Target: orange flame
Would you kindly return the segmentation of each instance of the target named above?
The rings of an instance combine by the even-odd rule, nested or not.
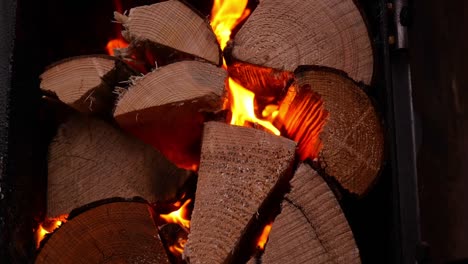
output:
[[[257,243],[257,246],[260,250],[264,250],[266,244],[268,240],[269,235],[272,227],[272,223],[270,223],[265,226],[261,234]]]
[[[179,209],[168,214],[161,214],[160,217],[168,223],[175,223],[180,225],[187,229],[191,228],[190,227],[190,220],[185,217],[188,215],[188,210],[187,208],[191,201],[191,199],[187,199],[185,202]]]
[[[109,41],[106,46],[107,53],[112,56],[116,55],[115,54],[115,49],[118,49],[127,47],[129,45],[126,41],[121,38],[117,38]]]
[[[177,243],[174,245],[169,246],[169,251],[175,255],[182,255],[184,250],[185,245],[187,241],[185,239],[179,238]]]
[[[37,230],[36,231],[36,247],[39,248],[40,246],[41,241],[44,239],[47,234],[51,233],[61,226],[62,224],[66,222],[67,215],[63,215],[56,218],[52,218],[44,220],[44,222],[40,223]]]
[[[114,56],[115,54],[115,49],[123,48],[128,47],[129,43],[125,41],[121,35],[122,27],[123,26],[119,23],[115,23],[114,26],[114,34],[119,37],[109,40],[106,46],[106,50],[109,55]],[[121,0],[113,0],[113,4],[114,10],[118,12],[119,13],[123,13],[123,8]]]
[[[246,18],[247,18],[250,13],[250,10],[246,8],[248,0],[215,0],[214,3],[211,14],[212,18],[211,25],[220,45],[222,51],[226,46],[226,45],[230,38],[233,29]]]

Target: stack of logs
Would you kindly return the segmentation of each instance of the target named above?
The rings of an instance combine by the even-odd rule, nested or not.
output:
[[[51,65],[41,76],[41,88],[44,92],[43,104],[53,111],[50,117],[57,125],[57,131],[49,147],[48,168],[47,217],[53,219],[68,215],[67,222],[42,242],[36,263],[169,263],[167,245],[163,245],[155,221],[156,215],[153,204],[180,200],[186,183],[197,176],[195,200],[188,240],[183,254],[184,260],[190,263],[254,263],[261,257],[263,263],[360,263],[359,252],[350,228],[335,196],[324,179],[332,179],[344,189],[357,195],[364,195],[376,180],[383,158],[383,131],[375,109],[361,86],[370,84],[373,67],[372,48],[364,21],[352,0],[261,1],[224,51],[229,70],[222,69],[222,54],[208,21],[181,1],[170,0],[152,5],[131,9],[128,15],[115,14],[115,18],[126,29],[121,33],[131,46],[117,52],[119,57],[95,55],[72,58]],[[258,101],[279,103],[279,114],[273,122],[283,135],[276,136],[260,129],[226,125],[227,75],[256,93]],[[260,254],[256,243],[265,225],[272,223],[271,234],[264,250]]]

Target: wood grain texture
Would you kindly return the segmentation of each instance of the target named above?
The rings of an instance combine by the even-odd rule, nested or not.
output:
[[[366,193],[375,181],[380,171],[384,156],[384,142],[383,129],[377,113],[369,97],[350,79],[343,74],[333,70],[321,67],[301,67],[295,72],[296,82],[290,89],[297,89],[296,94],[306,93],[308,89],[321,98],[322,104],[316,111],[326,111],[327,117],[319,136],[321,147],[317,157],[313,155],[312,159],[317,158],[318,166],[328,175],[333,177],[346,189],[359,195]],[[298,97],[291,101],[303,99]],[[299,145],[299,150],[304,149]],[[290,136],[287,130],[286,134]]]
[[[287,194],[283,203],[281,214],[275,219],[262,260],[264,264],[281,263],[360,263],[359,251],[355,243],[352,232],[342,211],[334,195],[324,180],[309,166],[309,165],[301,164],[291,181],[291,192]]]
[[[125,81],[135,73],[121,61],[113,57],[104,55],[89,55],[69,58],[51,65],[41,76],[41,89],[53,93],[63,102],[84,113],[92,113],[102,115],[110,116],[113,110],[117,96],[114,91],[116,87],[126,87]]]
[[[207,20],[203,18],[186,5],[179,1],[175,0],[170,0],[150,5],[137,7],[130,10],[128,17],[119,13],[115,13],[115,19],[123,24],[125,30],[121,33],[128,42],[140,42],[149,41],[158,45],[162,45],[186,53],[191,54],[217,65],[221,65],[221,51],[215,36]]]
[[[163,263],[169,263],[165,250],[159,238],[157,229],[152,219],[149,206],[143,203],[127,202],[116,202],[99,206],[81,213],[64,224],[48,239],[36,258],[35,263],[138,263],[146,264]]]
[[[49,147],[48,173],[47,216],[51,218],[70,213],[74,209],[99,200],[115,197],[129,198],[136,197],[141,197],[150,202],[174,198],[178,189],[185,181],[189,177],[190,173],[173,165],[163,155],[144,144],[102,121],[84,117],[72,116],[68,121],[60,126],[58,132]]]
[[[214,66],[210,64],[196,61],[182,61],[159,68],[148,74],[140,78],[136,78],[128,90],[121,97],[117,104],[114,115],[117,117],[123,114],[151,107],[175,103],[181,103],[187,101],[192,101],[200,98],[212,96],[218,98],[223,96],[227,74],[223,69]]]
[[[191,263],[221,263],[227,260],[231,252],[249,227],[247,226],[258,217],[257,213],[261,205],[281,178],[285,176],[291,168],[294,159],[295,145],[293,141],[251,128],[233,126],[221,123],[207,122],[205,126],[202,149],[202,155],[197,186],[196,196],[189,237],[184,253]]]
[[[263,0],[255,9],[236,35],[232,44],[232,56],[235,60],[265,67],[269,67],[281,70],[293,71],[300,65],[320,65],[339,69],[348,73],[350,77],[357,81],[361,81],[367,84],[371,82],[373,71],[373,56],[371,44],[365,23],[358,9],[352,0],[293,0],[289,1],[275,0]]]
[[[116,107],[115,118],[121,127],[162,152],[166,157],[180,167],[191,168],[198,165],[199,161],[203,124],[207,119],[208,113],[214,113],[221,110],[225,99],[225,80],[227,76],[226,71],[211,64],[194,61],[182,61],[159,68],[141,78],[135,80],[132,86],[121,97]]]

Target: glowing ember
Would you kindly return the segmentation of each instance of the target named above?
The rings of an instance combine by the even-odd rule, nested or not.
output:
[[[51,219],[47,219],[43,222],[39,224],[38,228],[36,231],[36,247],[39,248],[40,246],[41,241],[45,238],[46,235],[53,232],[65,222],[66,222],[67,215],[63,215],[65,216],[60,216],[56,218]]]
[[[118,39],[113,39],[108,42],[106,46],[107,53],[112,56],[116,55],[115,54],[115,49],[124,48],[128,46],[129,44],[124,40],[120,38],[116,38]]]
[[[272,223],[270,223],[265,226],[260,237],[258,241],[257,246],[260,250],[264,250],[265,246],[266,242],[267,243],[270,232],[272,227]]]
[[[188,210],[187,208],[191,201],[191,199],[187,199],[187,200],[179,209],[168,214],[163,214],[159,216],[168,223],[175,223],[180,225],[187,229],[191,228],[190,227],[190,220],[185,217],[188,215]]]
[[[211,21],[211,25],[220,45],[222,51],[225,47],[230,38],[232,30],[250,14],[250,10],[246,8],[248,0],[215,0],[214,3],[211,14],[212,17]]]
[[[234,81],[229,77],[229,85],[231,96],[231,106],[232,116],[230,124],[236,125],[243,126],[248,122],[256,123],[264,127],[276,135],[280,135],[280,131],[269,122],[267,121],[258,119],[255,115],[254,108],[254,93],[246,89]]]

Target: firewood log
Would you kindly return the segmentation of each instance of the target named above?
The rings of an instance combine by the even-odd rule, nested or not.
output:
[[[129,198],[136,197],[141,197],[150,202],[158,201],[175,198],[178,189],[192,173],[177,167],[166,159],[163,155],[149,146],[115,128],[103,121],[75,115],[60,126],[56,135],[49,147],[48,169],[47,216],[51,218],[68,214],[75,208],[100,200],[115,197]]]
[[[40,76],[41,80],[40,88],[47,92],[53,93],[63,102],[84,113],[91,113],[105,117],[111,117],[117,97],[116,89],[122,89],[127,86],[126,82],[130,76],[136,74],[124,62],[113,57],[104,55],[92,55],[90,56],[82,56],[69,58],[58,62],[52,65]]]
[[[187,58],[186,56],[200,58],[216,65],[221,65],[221,51],[215,35],[210,26],[208,21],[187,5],[177,0],[170,0],[150,5],[137,7],[130,9],[128,16],[115,12],[114,16],[117,21],[123,24],[125,30],[121,32],[123,36],[130,44],[128,50],[123,50],[123,53],[133,53],[131,49],[153,49],[156,54],[151,54],[158,60],[158,56],[164,57]]]
[[[154,224],[149,206],[143,203],[131,202],[114,202],[104,204],[85,211],[71,218],[47,238],[36,259],[35,263],[138,263],[146,264],[163,263],[169,263],[168,257],[159,238],[157,229]]]
[[[250,255],[240,257],[241,248],[248,254],[249,242],[255,242],[255,237],[261,230],[251,230],[260,227],[255,224],[264,215],[269,199],[282,185],[286,185],[291,176],[291,169],[294,159],[295,145],[293,141],[251,128],[232,126],[226,124],[214,122],[207,122],[205,126],[203,137],[202,154],[190,232],[184,253],[190,263],[245,263]]]
[[[203,126],[203,122],[207,120],[207,115],[221,110],[224,101],[226,72],[222,69],[208,63],[193,61],[182,61],[159,68],[141,78],[135,80],[133,84],[118,102],[115,112],[115,119],[121,127],[162,152],[167,158],[179,166],[188,169],[199,164],[200,143]]]
[[[314,67],[302,66],[295,71],[296,81],[291,87],[286,97],[280,106],[277,124],[286,136],[298,142],[298,151],[302,160],[308,159],[313,160],[315,165],[325,174],[333,177],[346,189],[355,194],[362,195],[366,193],[375,181],[379,173],[383,161],[384,145],[383,129],[376,111],[368,96],[350,79],[342,72],[322,67]]]
[[[291,181],[291,191],[286,196],[282,206],[282,212],[274,221],[266,248],[262,258],[262,263],[266,264],[299,263],[360,263],[359,251],[357,247],[351,230],[337,200],[325,181],[309,165],[301,164]]]
[[[314,65],[327,66],[345,71],[355,80],[370,84],[373,72],[373,55],[369,35],[364,21],[358,9],[352,0],[309,0],[301,1],[265,0],[260,3],[237,33],[227,49],[227,57],[231,64],[230,75],[245,87],[257,91],[266,91],[271,90],[270,84],[278,81],[279,75],[262,69],[263,67],[292,72],[300,65]],[[244,72],[253,72],[257,69],[258,79],[267,80],[263,82],[253,82]]]

